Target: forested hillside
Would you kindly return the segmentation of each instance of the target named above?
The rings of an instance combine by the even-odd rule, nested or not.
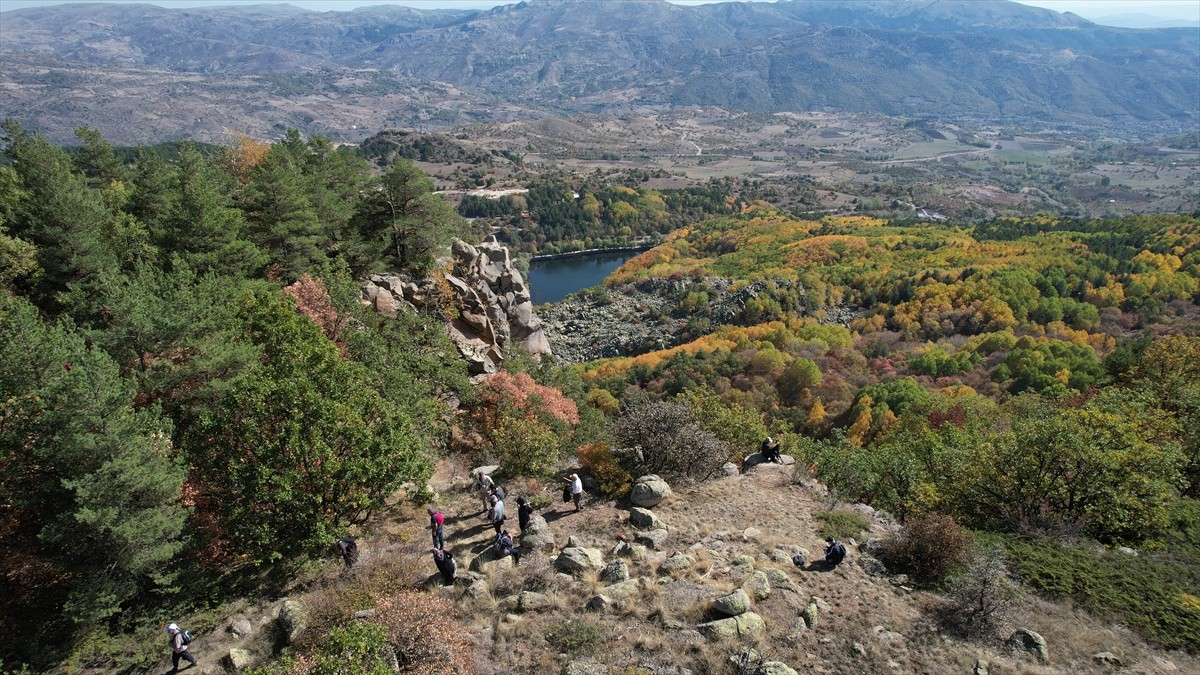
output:
[[[401,483],[427,479],[446,433],[444,397],[466,396],[466,370],[432,316],[413,314],[385,322],[362,310],[355,278],[375,270],[424,272],[452,234],[465,232],[463,224],[420,172],[401,159],[377,177],[354,152],[293,133],[272,147],[250,141],[206,155],[193,145],[141,149],[132,163],[121,162],[97,132],[81,129],[79,146],[69,153],[10,121],[4,126],[5,165],[0,168],[0,517],[4,582],[0,611],[0,658],[46,667],[74,652],[80,663],[121,663],[121,649],[106,638],[192,610],[264,581],[264,571],[287,572],[376,511]]]
[[[1080,220],[1045,217],[905,225],[861,216],[802,219],[744,199],[729,182],[676,191],[578,183],[534,181],[524,204],[536,217],[507,234],[523,244],[666,234],[665,242],[626,263],[597,295],[656,291],[668,302],[659,319],[684,322],[695,339],[673,349],[571,366],[505,353],[505,370],[474,385],[442,326],[462,316],[442,258],[453,235],[479,239],[412,162],[397,156],[376,171],[354,149],[292,132],[271,146],[245,139],[229,147],[159,146],[118,154],[95,130],[79,129],[77,146],[65,151],[9,120],[4,127],[0,201],[0,660],[40,670],[146,672],[162,659],[161,625],[181,617],[211,629],[236,599],[278,596],[330,571],[329,544],[348,531],[389,530],[401,551],[427,550],[424,508],[438,466],[492,463],[544,508],[572,470],[589,478],[591,509],[623,504],[633,478],[652,473],[704,494],[705,509],[739,501],[707,482],[774,436],[798,463],[781,484],[745,483],[814,502],[813,477],[829,488],[828,503],[859,502],[894,516],[896,537],[854,554],[907,576],[881,585],[950,596],[988,560],[1003,592],[1041,592],[1127,626],[1156,648],[1197,651],[1200,628],[1200,223],[1195,214]],[[456,625],[449,596],[417,590],[412,580],[433,570],[380,558],[359,577],[331,583],[330,599],[314,610],[314,636],[262,673],[334,673],[347,658],[367,672],[390,672],[378,655],[433,630],[472,637],[495,670],[559,672],[558,654],[604,642],[592,624],[570,623],[525,635],[529,653],[505,650],[506,613],[517,594],[564,584],[544,556],[526,558],[525,579],[490,575],[495,587],[464,619],[480,630]],[[426,309],[385,318],[363,308],[359,280],[384,271],[432,278]],[[903,595],[903,611],[972,644],[993,645],[1000,625],[989,612],[950,620]],[[710,523],[671,530],[672,544],[714,561],[693,579],[706,594],[729,567]],[[675,609],[634,607],[604,622],[640,621],[675,638],[707,616],[694,597]],[[848,539],[873,526],[841,509],[794,515]],[[699,672],[729,655],[690,649],[671,656]],[[619,517],[606,511],[575,535],[607,539]],[[835,589],[877,574],[856,569],[815,582]],[[586,576],[559,596],[583,603],[599,582]],[[437,668],[437,651],[417,651],[405,670]],[[799,659],[824,646],[763,644]],[[469,502],[460,520],[479,515],[477,499],[451,493],[439,499]],[[931,650],[912,665],[935,669],[948,663]],[[364,604],[380,611],[376,622],[351,618]],[[827,654],[851,647],[843,635]]]

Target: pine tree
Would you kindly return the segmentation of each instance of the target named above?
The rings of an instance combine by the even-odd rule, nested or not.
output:
[[[279,267],[281,277],[286,281],[294,281],[307,272],[319,270],[327,259],[320,246],[322,242],[321,226],[305,194],[303,180],[295,161],[284,146],[276,145],[267,155],[265,159],[252,169],[246,191],[246,212],[255,241],[270,257],[271,263]]]

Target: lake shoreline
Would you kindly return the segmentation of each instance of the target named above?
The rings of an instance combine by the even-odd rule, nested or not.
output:
[[[657,244],[645,244],[633,246],[577,250],[576,251],[532,256],[530,262],[561,259],[610,253],[642,252],[652,248]]]

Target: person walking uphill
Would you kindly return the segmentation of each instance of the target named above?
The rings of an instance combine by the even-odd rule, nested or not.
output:
[[[581,501],[583,490],[582,482],[578,474],[572,474],[564,480],[569,484],[570,495],[575,507],[575,512],[581,511]]]
[[[488,475],[481,473],[476,478],[476,485],[483,507],[483,514],[488,514],[491,505],[490,501],[491,491],[495,486],[494,480]]]
[[[439,549],[444,549],[445,540],[444,539],[444,524],[445,520],[443,514],[438,510],[436,510],[432,507],[428,507],[427,510],[430,517],[430,523],[432,540],[433,546]]]
[[[489,513],[489,518],[498,535],[501,531],[502,525],[506,519],[504,513],[505,506],[503,501],[493,496],[491,499],[491,509]]]
[[[174,622],[165,627],[169,637],[169,641],[172,651],[172,673],[178,672],[179,661],[182,658],[190,663],[188,669],[197,665],[197,659],[189,650],[190,639]]]

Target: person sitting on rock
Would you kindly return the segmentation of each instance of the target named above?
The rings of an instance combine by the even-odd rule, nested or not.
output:
[[[431,549],[433,554],[435,564],[442,578],[443,585],[448,586],[453,585],[456,577],[457,565],[452,554],[439,548],[435,547]]]
[[[519,549],[514,547],[513,540],[508,531],[506,530],[498,533],[493,545],[493,549],[496,557],[501,558],[511,555],[514,559],[514,563],[519,564],[521,553]]]
[[[779,442],[768,436],[762,443],[760,447],[760,452],[765,462],[782,463]]]

